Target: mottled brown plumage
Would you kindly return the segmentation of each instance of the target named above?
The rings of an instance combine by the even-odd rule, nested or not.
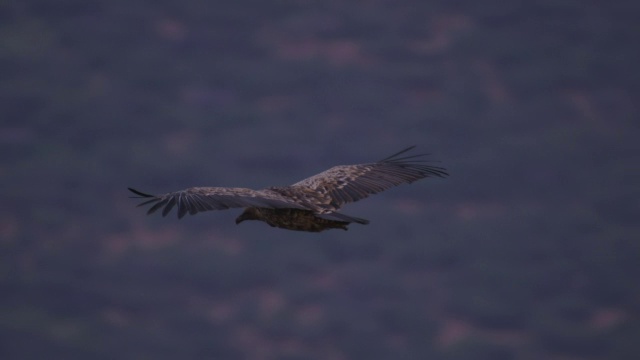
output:
[[[150,195],[128,188],[140,198],[150,198],[137,206],[152,205],[148,211],[149,215],[162,208],[162,215],[165,216],[176,206],[179,219],[187,213],[192,215],[203,211],[233,208],[245,208],[244,212],[236,219],[236,224],[246,220],[261,220],[272,226],[293,230],[317,232],[333,228],[347,229],[347,225],[352,222],[368,224],[367,220],[350,216],[337,212],[344,204],[357,201],[395,186],[432,176],[443,177],[448,175],[444,168],[427,165],[422,158],[423,154],[399,157],[414,147],[410,147],[378,162],[365,164],[336,166],[292,185],[255,190],[243,188],[207,187],[195,187],[175,192],[159,195]]]
[[[310,210],[290,209],[292,208],[282,209],[275,209],[251,207],[246,209],[236,220],[236,224],[246,220],[258,220],[266,222],[269,226],[292,230],[314,232],[318,232],[329,229],[339,229],[348,230],[347,226],[351,222],[326,219],[316,215]]]

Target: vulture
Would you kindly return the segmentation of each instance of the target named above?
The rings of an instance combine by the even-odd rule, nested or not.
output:
[[[408,184],[427,177],[444,177],[449,175],[444,168],[428,165],[424,158],[427,154],[406,155],[415,145],[376,162],[361,164],[336,166],[289,186],[277,186],[256,190],[245,188],[221,187],[193,187],[178,191],[157,195],[150,195],[131,188],[128,189],[136,195],[131,197],[145,199],[138,206],[151,205],[146,214],[151,214],[161,209],[164,217],[176,206],[178,218],[204,211],[234,208],[245,208],[235,221],[237,225],[246,220],[257,220],[265,222],[272,227],[299,231],[318,232],[330,229],[340,229],[347,230],[349,223],[368,224],[368,220],[343,214],[337,211],[345,204],[354,202],[401,184]]]

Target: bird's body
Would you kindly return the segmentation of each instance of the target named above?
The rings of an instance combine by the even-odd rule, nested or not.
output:
[[[235,222],[239,223],[245,220],[258,220],[263,221],[272,227],[276,227],[290,230],[312,232],[320,232],[329,229],[339,229],[348,230],[347,227],[351,222],[334,220],[323,218],[315,214],[314,211],[289,208],[281,209],[274,209],[255,207],[245,209]]]
[[[194,187],[179,191],[160,195],[150,195],[128,188],[139,197],[149,199],[138,206],[153,204],[147,214],[151,214],[163,207],[162,215],[166,216],[177,205],[179,219],[187,213],[192,215],[203,211],[233,208],[245,208],[244,212],[236,219],[236,224],[246,220],[261,220],[272,226],[292,230],[316,232],[334,228],[347,230],[347,225],[353,222],[364,224],[368,224],[367,220],[346,215],[338,212],[342,205],[359,200],[397,185],[432,176],[443,177],[448,175],[444,169],[424,164],[424,160],[418,159],[424,155],[398,156],[414,148],[411,147],[375,163],[336,166],[316,175],[289,186],[279,187],[271,187],[259,190],[243,188],[211,187]]]

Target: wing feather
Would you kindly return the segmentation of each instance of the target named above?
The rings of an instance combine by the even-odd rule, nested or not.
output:
[[[335,166],[323,172],[294,184],[289,188],[297,189],[301,192],[315,191],[319,196],[330,197],[330,206],[318,206],[327,211],[335,211],[344,204],[357,201],[395,186],[406,184],[428,177],[445,177],[449,175],[444,168],[429,165],[424,158],[427,154],[420,154],[401,156],[415,147],[410,147],[377,162],[365,164]]]
[[[260,190],[255,190],[243,188],[208,187],[194,187],[183,190],[159,195],[154,195],[143,193],[135,189],[129,188],[130,191],[136,194],[138,198],[143,198],[148,199],[137,206],[152,205],[147,212],[147,214],[152,214],[162,208],[162,216],[166,216],[177,205],[177,214],[180,219],[188,213],[192,215],[204,211],[257,206],[268,208],[292,208],[305,209],[305,207],[282,195],[268,189]]]
[[[162,212],[163,217],[167,215],[176,204],[176,198],[178,197],[172,197],[170,198],[169,198],[167,203]]]

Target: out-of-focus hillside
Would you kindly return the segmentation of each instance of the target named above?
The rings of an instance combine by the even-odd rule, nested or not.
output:
[[[4,359],[478,359],[636,359],[640,354],[640,248],[639,137],[640,49],[637,43],[639,8],[633,1],[600,2],[398,1],[130,1],[28,0],[0,3],[0,357]],[[207,213],[184,219],[149,217],[128,198],[127,186],[159,193],[197,185],[259,187],[292,183],[334,165],[378,160],[413,143],[450,171],[451,178],[420,181],[345,207],[345,213],[372,220],[370,225],[316,234],[289,232],[258,223],[233,224],[238,211]]]

